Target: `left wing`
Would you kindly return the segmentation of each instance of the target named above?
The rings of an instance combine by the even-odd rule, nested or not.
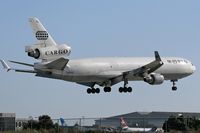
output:
[[[63,70],[64,69],[69,60],[70,59],[60,58],[59,59],[49,62],[45,64],[41,64],[46,68],[48,69],[52,69]],[[37,73],[37,71],[35,70],[31,70],[17,69],[11,68],[4,60],[0,60],[1,63],[4,69],[6,69],[8,71],[13,70],[17,72],[33,73]],[[33,67],[34,69],[34,65],[26,63],[14,61],[8,61],[16,64],[24,65],[29,67]]]

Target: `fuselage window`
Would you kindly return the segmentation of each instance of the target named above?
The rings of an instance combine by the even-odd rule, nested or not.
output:
[[[175,64],[177,64],[177,60],[173,60],[171,61]]]
[[[189,62],[186,60],[183,61],[187,64]]]
[[[167,60],[168,63],[172,63],[172,61],[171,60]]]

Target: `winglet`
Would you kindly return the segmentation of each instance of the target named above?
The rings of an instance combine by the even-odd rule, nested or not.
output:
[[[156,62],[157,61],[161,62],[160,63],[160,64],[164,64],[163,63],[158,52],[159,51],[154,51],[155,55]]]
[[[8,65],[4,60],[0,60],[5,70],[6,68],[7,72],[11,70],[11,69]]]

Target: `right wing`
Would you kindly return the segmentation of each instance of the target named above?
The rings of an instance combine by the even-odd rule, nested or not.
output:
[[[123,73],[123,75],[128,75],[130,74],[134,76],[143,77],[153,72],[159,68],[164,64],[161,59],[159,55],[158,51],[153,52],[155,53],[155,60],[143,66],[133,70],[129,71]]]
[[[135,69],[128,71],[122,72],[122,74],[107,80],[111,81],[111,85],[114,85],[126,79],[127,77],[132,76],[144,78],[144,77],[149,76],[147,75],[153,72],[159,68],[164,64],[161,59],[159,55],[158,51],[156,51],[154,52],[155,56],[155,60],[147,64],[136,69]],[[106,82],[105,80],[104,82]]]

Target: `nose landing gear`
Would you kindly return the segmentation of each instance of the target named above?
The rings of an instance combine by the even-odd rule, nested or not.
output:
[[[176,80],[171,80],[172,84],[173,82],[172,91],[176,91],[177,89],[176,83],[174,83],[178,81]]]

